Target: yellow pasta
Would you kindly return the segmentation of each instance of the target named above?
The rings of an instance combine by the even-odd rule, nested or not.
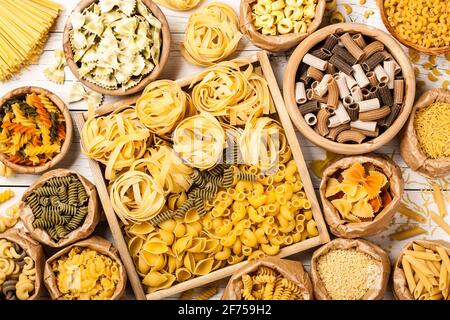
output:
[[[450,262],[448,250],[438,245],[433,249],[426,249],[413,243],[412,248],[405,250],[404,254],[401,259],[401,264],[407,283],[407,287],[414,299],[439,300],[446,300],[449,296],[449,290],[450,286],[448,277],[450,270]]]
[[[191,63],[202,66],[208,66],[223,60],[233,53],[237,48],[238,43],[242,35],[239,30],[237,17],[233,9],[229,6],[223,3],[217,2],[213,2],[203,8],[190,16],[186,29],[183,42],[180,47],[182,55]]]
[[[446,206],[444,200],[441,189],[440,188],[437,184],[433,184],[432,186],[433,190],[433,198],[438,208],[438,211],[441,217],[445,217],[447,214]]]
[[[194,8],[199,5],[199,3],[203,0],[155,0],[155,2],[159,4],[169,8],[173,10],[181,11],[185,11],[190,10]]]
[[[417,226],[418,227],[412,227],[412,228],[400,231],[397,232],[390,235],[390,239],[399,241],[416,236],[422,234],[426,233],[426,230],[421,227]]]
[[[9,0],[2,0],[0,3],[0,81],[7,80],[21,69],[37,59],[43,50],[44,45],[48,37],[50,29],[58,16],[61,6],[53,1],[47,0],[25,0],[21,1]]]

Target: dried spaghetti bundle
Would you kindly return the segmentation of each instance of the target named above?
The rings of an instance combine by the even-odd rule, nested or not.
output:
[[[41,54],[44,45],[48,37],[49,31],[59,14],[60,5],[49,0],[23,0],[19,1],[13,0],[2,0],[0,3],[0,81],[8,80],[14,74],[34,60]]]

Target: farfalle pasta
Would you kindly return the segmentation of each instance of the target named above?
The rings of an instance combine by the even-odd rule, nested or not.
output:
[[[399,203],[403,188],[403,180],[398,166],[390,160],[379,157],[369,155],[365,156],[343,158],[332,164],[324,171],[320,189],[326,219],[332,232],[340,237],[349,238],[375,234],[385,229],[388,225]]]
[[[0,107],[0,123],[1,127],[0,136],[0,150],[7,158],[10,162],[21,165],[30,166],[42,166],[51,160],[59,153],[66,137],[66,126],[64,116],[58,107],[44,94],[31,93],[22,96],[18,96],[10,99]]]
[[[56,285],[63,299],[72,300],[108,300],[114,295],[117,286],[121,280],[120,267],[117,262],[110,257],[100,253],[94,249],[75,246],[66,254],[52,261],[50,267],[56,279]]]
[[[162,44],[161,29],[161,22],[154,17],[152,13],[141,0],[116,1],[112,0],[98,0],[81,12],[76,11],[71,14],[71,21],[70,40],[74,61],[77,65],[80,77],[96,85],[108,90],[122,89],[124,91],[135,86],[159,64]]]

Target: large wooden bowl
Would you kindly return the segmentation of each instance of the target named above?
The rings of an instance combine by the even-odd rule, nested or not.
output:
[[[377,0],[377,5],[380,10],[380,15],[384,25],[391,35],[401,43],[406,46],[410,48],[428,55],[437,55],[444,54],[450,52],[450,46],[440,47],[435,47],[427,48],[416,44],[400,37],[393,27],[389,23],[388,19],[384,5],[384,0]]]
[[[0,99],[0,107],[9,100],[15,97],[24,96],[24,95],[33,93],[38,94],[43,94],[49,98],[61,112],[64,116],[66,128],[66,136],[61,148],[61,152],[52,159],[41,166],[27,166],[18,164],[11,162],[7,156],[0,152],[0,159],[4,164],[12,169],[16,172],[30,174],[41,173],[48,170],[57,164],[65,157],[69,150],[72,140],[72,134],[73,125],[71,116],[69,110],[63,101],[53,93],[45,89],[38,87],[22,87],[11,91],[2,97]]]
[[[291,57],[286,68],[284,79],[283,91],[286,107],[294,124],[301,133],[310,141],[320,147],[329,151],[340,154],[353,155],[368,153],[373,151],[379,148],[394,138],[401,129],[407,120],[412,108],[414,102],[416,86],[414,71],[410,61],[400,46],[394,39],[384,32],[378,29],[362,24],[341,23],[325,27],[314,33],[305,41],[298,45]],[[401,66],[404,79],[405,79],[405,100],[403,109],[394,122],[384,133],[369,141],[361,144],[348,144],[336,142],[323,137],[314,131],[306,122],[298,109],[295,97],[295,92],[296,74],[298,69],[305,54],[309,52],[312,48],[331,34],[338,31],[343,33],[348,32],[359,32],[366,36],[370,37],[383,43],[387,49]]]
[[[122,96],[134,94],[142,91],[148,84],[156,79],[162,71],[169,57],[171,42],[171,35],[168,23],[164,14],[154,2],[150,0],[141,0],[161,23],[162,27],[162,45],[160,59],[159,63],[150,74],[146,76],[135,86],[125,91],[121,88],[110,90],[101,87],[83,79],[78,72],[79,67],[73,58],[73,53],[70,42],[70,32],[72,28],[70,19],[70,15],[66,22],[63,37],[63,46],[65,57],[67,64],[76,78],[86,86],[95,91],[103,94],[117,96]],[[98,0],[81,0],[78,4],[72,11],[82,11]]]

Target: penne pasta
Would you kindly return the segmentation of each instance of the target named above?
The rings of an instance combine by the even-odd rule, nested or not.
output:
[[[417,226],[408,229],[391,234],[390,237],[391,240],[395,240],[399,241],[414,237],[418,235],[426,233],[426,230],[419,226]]]
[[[444,202],[444,199],[440,188],[436,183],[432,184],[433,192],[433,198],[437,206],[438,210],[439,213],[441,217],[445,217],[447,214],[446,206]]]

